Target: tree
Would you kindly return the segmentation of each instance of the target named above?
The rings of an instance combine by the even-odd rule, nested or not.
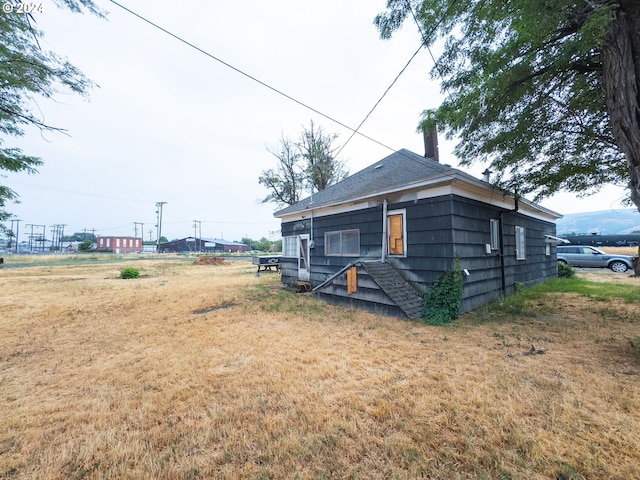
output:
[[[313,121],[311,119],[309,131],[305,127],[301,136],[300,141],[297,146],[301,156],[306,161],[305,174],[308,186],[313,191],[321,191],[325,189],[329,186],[344,179],[348,174],[343,163],[335,158],[335,154],[336,148],[333,147],[333,143],[337,138],[337,134],[325,134],[321,127],[315,128]]]
[[[262,203],[274,202],[280,205],[292,205],[296,203],[300,200],[300,196],[304,188],[304,174],[300,165],[300,155],[297,151],[296,146],[288,139],[283,136],[280,141],[281,147],[279,154],[268,149],[271,154],[277,158],[278,162],[276,169],[270,169],[262,172],[259,178],[259,182],[269,190],[269,194],[262,200]]]
[[[270,240],[265,237],[263,237],[257,242],[256,246],[257,250],[268,252],[272,250],[273,244]]]
[[[53,53],[43,50],[39,41],[44,34],[38,29],[34,15],[14,12],[0,14],[0,30],[3,40],[0,46],[0,170],[11,172],[24,172],[32,174],[37,172],[36,168],[42,164],[42,159],[24,153],[21,149],[5,145],[7,137],[23,136],[25,126],[34,126],[43,131],[62,131],[61,128],[44,123],[39,114],[39,110],[35,102],[35,97],[50,98],[60,91],[65,90],[85,96],[93,84],[81,72],[65,59]],[[87,11],[102,17],[102,13],[91,0],[56,0],[57,5],[75,12]],[[5,209],[8,202],[17,201],[19,195],[7,186],[0,185],[0,223],[11,217]]]
[[[281,146],[279,154],[266,149],[279,160],[276,169],[263,170],[258,181],[269,190],[269,194],[262,200],[263,203],[274,202],[280,206],[296,204],[300,199],[303,193],[323,190],[329,186],[342,180],[348,175],[343,162],[336,159],[335,154],[336,148],[332,145],[337,138],[336,134],[325,134],[320,127],[316,128],[312,120],[308,131],[305,126],[298,142],[294,143],[283,136],[280,141]]]
[[[432,72],[432,77],[441,77],[446,99],[437,110],[426,111],[422,128],[429,128],[435,122],[451,136],[457,135],[460,141],[454,150],[463,165],[478,162],[488,163],[493,171],[498,173],[497,183],[507,189],[522,194],[534,194],[535,201],[562,190],[588,195],[608,183],[628,184],[629,198],[640,211],[640,34],[640,3],[636,0],[491,0],[387,0],[387,11],[377,16],[375,22],[383,38],[389,38],[409,15],[421,25],[426,46],[445,37],[444,50]]]
[[[67,236],[63,236],[62,241],[65,242],[77,242],[90,241],[96,243],[97,239],[95,234],[84,231],[85,232],[75,232],[71,235]]]
[[[91,251],[93,248],[93,242],[90,240],[85,240],[78,244],[78,251],[87,252],[87,251]]]

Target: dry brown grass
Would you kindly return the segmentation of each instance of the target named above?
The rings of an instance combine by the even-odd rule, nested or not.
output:
[[[624,255],[637,256],[639,251],[637,247],[598,247],[602,250],[608,253],[620,255]]]
[[[221,266],[195,265],[192,259],[0,269],[0,478],[58,479],[152,478],[156,479],[237,478],[482,478],[523,479],[640,478],[640,360],[627,339],[639,335],[639,306],[598,302],[573,295],[552,295],[535,305],[536,315],[509,319],[465,316],[452,327],[433,327],[322,304],[309,295],[294,295],[280,289],[277,274],[255,277],[255,267],[246,261]],[[120,280],[118,271],[126,265],[141,269],[141,279]],[[523,355],[533,346],[546,349],[545,355]]]

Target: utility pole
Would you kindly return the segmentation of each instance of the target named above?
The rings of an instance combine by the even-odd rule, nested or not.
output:
[[[16,223],[15,242],[15,249],[16,255],[18,252],[19,230],[19,223],[23,220],[17,219],[11,219],[11,224],[12,222],[11,228],[11,232],[13,235],[13,228],[14,222]]]
[[[140,238],[142,238],[144,229],[144,223],[138,222],[133,222],[134,224],[134,238],[138,238],[138,225],[140,225],[140,231],[141,233]]]
[[[30,231],[28,246],[29,244],[29,253],[32,253],[33,251],[33,246],[32,246],[34,234],[33,235],[34,224],[25,224],[25,227],[30,227],[31,229],[31,233]]]
[[[52,226],[52,250],[55,251],[55,250],[62,251],[62,241],[64,233],[64,226],[66,225],[61,224],[57,224]]]
[[[140,238],[141,242],[140,245],[140,249],[141,253],[143,250],[143,246],[144,238],[143,240],[144,228],[144,223],[138,222],[133,222],[134,224],[134,237],[137,241],[138,236],[137,231],[138,224],[139,225],[141,226],[140,233],[141,231]]]
[[[160,202],[156,202],[157,211],[156,209],[157,217],[157,253],[160,253],[160,241],[162,229],[162,217],[163,205],[167,203],[162,201]]]
[[[46,238],[46,225],[36,225],[34,226],[42,228],[39,240],[40,242],[40,249],[41,253],[44,253],[44,246]]]
[[[194,229],[194,237],[199,240],[197,244],[197,250],[199,253],[202,249],[201,228],[201,221],[195,220],[193,220],[194,224],[193,223]],[[198,233],[197,226],[198,228],[200,233],[198,235]]]
[[[60,226],[60,251],[62,251],[62,246],[64,235],[64,227],[67,225],[63,224],[61,225]]]

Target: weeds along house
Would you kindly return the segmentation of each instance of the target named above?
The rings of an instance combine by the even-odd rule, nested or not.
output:
[[[327,300],[390,315],[415,318],[421,315],[421,296],[430,284],[446,270],[453,270],[457,256],[464,273],[462,312],[469,311],[515,289],[517,284],[532,285],[557,276],[555,222],[560,215],[527,200],[517,199],[491,184],[451,167],[402,149],[340,182],[274,214],[281,222],[283,240],[282,283],[305,282],[314,292]]]

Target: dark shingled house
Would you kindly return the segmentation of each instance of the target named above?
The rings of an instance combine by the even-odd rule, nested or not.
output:
[[[421,315],[421,296],[430,284],[446,270],[453,270],[457,256],[465,275],[462,311],[468,311],[514,290],[517,284],[532,285],[557,276],[555,222],[561,215],[524,199],[519,199],[488,183],[456,169],[402,149],[340,182],[274,214],[281,219],[283,242],[282,279],[284,283],[307,282],[309,288],[327,300],[390,315],[415,318]]]

